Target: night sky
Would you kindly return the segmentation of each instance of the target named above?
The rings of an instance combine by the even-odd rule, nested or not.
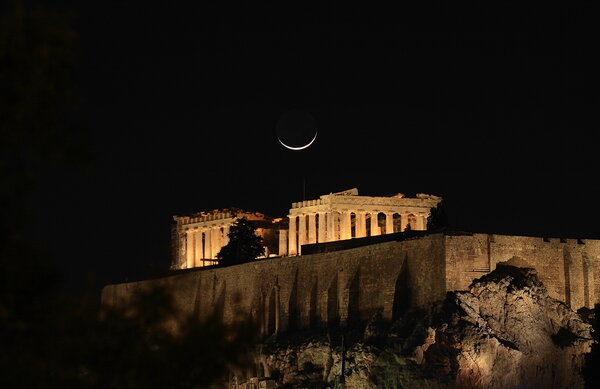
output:
[[[48,248],[65,275],[66,287],[76,290],[92,277],[96,286],[149,276],[149,267],[168,263],[172,215],[234,206],[278,217],[285,216],[292,202],[302,200],[304,179],[307,199],[357,186],[362,195],[430,193],[444,197],[452,228],[461,230],[553,236],[600,238],[597,179],[599,162],[597,147],[599,70],[596,11],[568,2],[559,6],[530,7],[503,2],[494,8],[429,2],[422,8],[383,9],[365,3],[283,2],[219,2],[217,6],[146,2],[120,1],[110,5],[106,2],[48,2],[53,9],[72,12],[80,49],[76,78],[80,101],[71,118],[82,121],[90,135],[90,165],[82,170],[50,168],[36,194],[36,222],[31,235]],[[296,107],[311,113],[317,122],[319,137],[309,149],[297,153],[284,149],[276,139],[276,124],[283,113]]]

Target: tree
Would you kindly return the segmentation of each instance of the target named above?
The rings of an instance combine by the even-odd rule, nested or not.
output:
[[[245,218],[239,218],[232,226],[228,235],[229,239],[228,244],[223,247],[217,255],[220,264],[224,264],[228,265],[241,263],[251,261],[264,254],[264,248],[262,245],[262,238],[256,235],[256,229],[252,223]]]
[[[60,292],[60,272],[50,261],[51,254],[27,234],[36,215],[32,198],[49,166],[61,166],[79,169],[86,167],[88,145],[86,132],[72,124],[68,118],[73,100],[76,35],[67,16],[41,9],[31,10],[16,0],[15,8],[0,5],[0,388],[54,389],[71,387],[94,389],[160,388],[169,389],[207,387],[216,382],[232,368],[248,368],[249,351],[253,351],[256,333],[252,323],[246,322],[238,326],[224,326],[215,318],[202,323],[196,316],[181,317],[178,334],[168,332],[162,324],[176,312],[174,303],[164,290],[153,290],[132,302],[136,309],[108,308],[98,312],[97,296],[92,300],[81,295],[68,297]]]
[[[444,207],[440,201],[435,208],[431,208],[430,216],[427,219],[427,230],[430,231],[440,230],[444,229],[448,227],[448,219]]]

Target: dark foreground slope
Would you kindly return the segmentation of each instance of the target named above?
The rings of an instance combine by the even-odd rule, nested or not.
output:
[[[468,291],[448,293],[445,299],[424,309],[409,312],[390,327],[379,323],[376,317],[365,326],[346,333],[347,344],[345,378],[347,388],[582,388],[583,381],[579,373],[592,344],[591,327],[563,303],[550,297],[534,270],[500,265],[495,271],[473,282]],[[329,334],[284,335],[270,340],[263,347],[261,358],[265,373],[277,378],[280,385],[291,388],[316,388],[333,387],[339,378],[341,361],[340,333],[330,331]]]

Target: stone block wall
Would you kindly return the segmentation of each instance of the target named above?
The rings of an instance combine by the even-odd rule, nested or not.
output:
[[[495,269],[498,263],[505,263],[523,267],[531,267],[537,270],[540,279],[546,286],[551,296],[563,301],[573,309],[584,307],[592,308],[600,295],[598,275],[600,270],[600,241],[499,235],[493,234],[471,234],[458,236],[446,235],[446,277],[449,290],[465,290],[473,279],[477,278]]]
[[[444,235],[438,234],[417,239],[398,242],[388,242],[341,251],[296,257],[262,260],[235,266],[193,270],[160,279],[105,286],[102,295],[102,304],[120,306],[128,304],[136,293],[161,285],[172,292],[178,310],[185,314],[191,314],[206,318],[216,312],[226,324],[249,318],[256,321],[265,335],[291,328],[322,327],[367,320],[377,312],[381,312],[384,318],[389,320],[411,305],[420,305],[443,298],[446,290],[444,263]]]
[[[102,303],[106,305],[126,306],[138,292],[160,285],[172,292],[179,312],[206,318],[216,313],[225,324],[250,318],[259,324],[264,335],[288,329],[333,326],[367,320],[379,311],[385,320],[392,320],[411,306],[419,306],[444,298],[446,291],[466,290],[472,281],[495,269],[499,263],[535,268],[551,296],[563,301],[572,308],[591,307],[600,300],[600,241],[550,239],[489,234],[450,234],[427,235],[399,241],[384,242],[343,250],[292,257],[267,259],[230,267],[194,269],[161,279],[106,286],[103,291]]]

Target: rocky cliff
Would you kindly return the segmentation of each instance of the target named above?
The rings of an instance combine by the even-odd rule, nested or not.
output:
[[[382,323],[376,315],[370,322],[346,331],[345,380],[347,388],[579,388],[584,387],[579,372],[592,344],[591,327],[563,303],[550,297],[534,270],[508,266],[499,266],[496,270],[472,283],[468,291],[448,293],[445,299],[422,309],[410,311],[391,325]],[[341,355],[340,332],[333,330],[326,333],[284,335],[270,339],[263,345],[261,359],[266,374],[276,378],[282,388],[317,388],[334,387],[340,378]]]

